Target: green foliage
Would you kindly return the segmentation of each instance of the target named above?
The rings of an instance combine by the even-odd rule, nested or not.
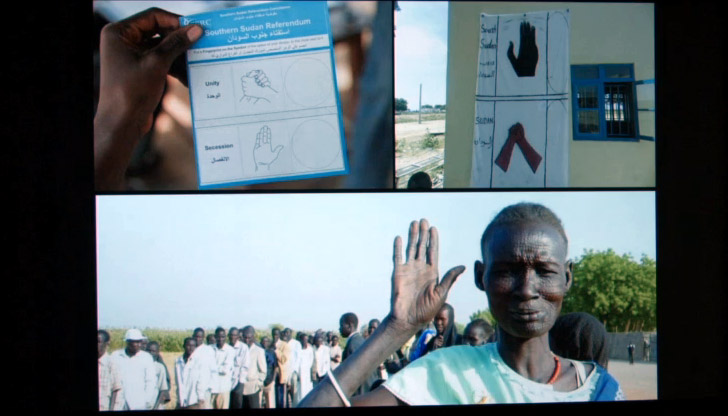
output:
[[[150,328],[142,329],[143,334],[151,341],[157,341],[160,345],[160,351],[168,352],[183,353],[183,342],[185,338],[192,336],[192,329],[188,330],[173,330]],[[123,349],[126,345],[124,340],[124,336],[128,328],[103,328],[108,331],[111,337],[111,341],[107,350],[110,353],[118,349]],[[255,329],[255,339],[258,344],[263,336],[271,337],[271,329],[265,330]],[[214,331],[215,328],[205,329],[206,335]],[[274,324],[270,327],[278,327],[283,330],[283,326],[279,324]]]
[[[430,132],[427,128],[427,132],[423,139],[421,143],[423,143],[421,145],[423,149],[434,149],[439,147],[440,146],[440,142],[439,138],[431,133]]]
[[[610,332],[651,331],[656,328],[656,262],[644,255],[638,263],[628,254],[620,256],[610,249],[605,252],[589,250],[574,264],[574,281],[571,289],[564,300],[561,313],[580,311],[589,313],[597,317]]]
[[[160,351],[173,352],[183,352],[183,342],[185,338],[191,336],[193,330],[185,331],[175,330],[153,329],[146,328],[141,331],[147,337],[149,341],[155,341],[159,343],[160,347]],[[112,328],[107,330],[112,338],[107,350],[110,353],[115,350],[124,348],[126,344],[124,336],[128,328]]]
[[[406,100],[402,98],[395,98],[395,111],[399,112],[403,112],[408,110],[408,104]]]
[[[405,139],[395,139],[395,152],[399,154],[403,153],[406,149],[407,144]]]
[[[494,317],[489,309],[484,309],[486,310],[478,310],[474,313],[470,315],[470,321],[472,321],[478,319],[482,319],[489,323],[491,326],[495,327],[496,322]]]

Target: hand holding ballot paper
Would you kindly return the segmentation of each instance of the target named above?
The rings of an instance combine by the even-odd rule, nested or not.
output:
[[[175,59],[182,55],[202,34],[201,26],[195,24],[183,26],[179,23],[179,16],[159,9],[149,9],[124,20],[105,26],[100,38],[101,64],[99,101],[94,123],[94,143],[96,186],[98,190],[118,190],[122,187],[124,175],[136,143],[152,127],[152,114],[161,99],[167,75]]]
[[[186,51],[186,66],[195,154],[198,189],[205,189],[347,174],[349,170],[341,107],[336,80],[332,33],[327,3],[322,2],[272,2],[183,16],[153,8],[104,27],[101,38],[101,76],[98,111],[95,120],[95,164],[98,190],[119,190],[123,188],[125,171],[137,142],[153,126],[153,112],[160,102],[172,63]]]
[[[335,74],[332,34],[327,2],[271,2],[180,17],[181,23],[201,23],[204,28],[204,36],[187,51],[189,89],[199,188],[204,189],[347,174],[348,164],[341,108]],[[226,158],[227,163],[209,163],[218,158]]]

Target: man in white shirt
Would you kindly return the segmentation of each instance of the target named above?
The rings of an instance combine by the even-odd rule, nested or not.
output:
[[[243,341],[249,349],[246,377],[240,376],[240,381],[243,385],[243,408],[261,408],[261,398],[263,383],[266,378],[267,372],[267,365],[265,351],[259,346],[255,344],[255,329],[251,326],[247,326],[242,329],[242,335]]]
[[[120,374],[116,365],[111,359],[107,351],[108,345],[110,341],[110,336],[108,332],[104,330],[98,330],[97,335],[98,357],[99,396],[99,410],[102,411],[114,410],[117,396],[119,395],[122,387]]]
[[[298,341],[301,345],[301,349],[299,353],[297,373],[298,377],[298,382],[295,392],[294,390],[293,406],[296,407],[301,400],[313,389],[313,379],[315,359],[314,348],[308,342],[308,334],[298,332]]]
[[[339,344],[340,339],[338,335],[332,333],[331,340],[330,350],[331,364],[331,371],[335,370],[342,361],[342,350]]]
[[[195,357],[194,352],[197,346],[195,339],[190,337],[184,339],[183,347],[185,352],[175,360],[175,375],[177,390],[178,408],[203,408],[206,395],[209,395],[209,387],[210,371],[205,365],[204,367],[199,355]]]
[[[157,392],[157,398],[153,406],[153,410],[164,409],[166,405],[171,399],[169,394],[170,386],[169,374],[160,354],[160,347],[158,341],[150,341],[147,345],[146,351],[151,355],[154,361],[156,373],[155,382],[155,388]]]
[[[157,398],[157,391],[155,387],[156,373],[154,362],[150,354],[141,350],[142,333],[137,329],[130,329],[125,333],[126,348],[118,350],[112,353],[112,358],[120,372],[122,384],[123,397],[118,410],[146,410],[151,409]]]
[[[243,386],[240,380],[244,380],[247,376],[248,366],[248,357],[249,349],[247,345],[240,340],[240,331],[235,327],[231,327],[229,334],[230,344],[234,351],[234,362],[233,371],[231,377],[231,383],[230,404],[229,408],[234,409],[240,409],[243,405]]]
[[[211,388],[211,398],[214,409],[228,409],[230,404],[230,394],[232,387],[232,375],[235,357],[233,348],[226,343],[226,332],[224,328],[218,327],[215,331],[215,338],[216,342],[213,346],[217,371],[212,379]]]
[[[314,345],[315,349],[314,353],[315,373],[316,377],[315,384],[318,384],[319,381],[324,378],[331,367],[331,350],[324,342],[323,335],[316,335],[314,338]]]
[[[212,346],[205,343],[205,331],[198,327],[193,332],[193,337],[196,343],[196,347],[193,353],[192,358],[199,362],[201,370],[205,372],[204,378],[206,382],[204,386],[206,389],[201,397],[199,397],[198,406],[201,409],[212,409],[212,402],[211,398],[212,392],[212,381],[217,372],[217,367],[215,359],[215,353]]]
[[[296,339],[292,339],[292,330],[289,328],[285,328],[283,332],[284,340],[286,340],[290,346],[292,355],[290,363],[290,376],[288,380],[288,392],[290,399],[289,403],[293,403],[296,393],[299,388],[299,377],[298,375],[300,367],[300,357],[302,346],[300,342]]]

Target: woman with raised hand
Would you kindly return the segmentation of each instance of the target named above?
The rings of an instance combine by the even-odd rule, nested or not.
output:
[[[400,237],[395,238],[391,304],[391,310],[379,327],[358,350],[301,402],[299,406],[372,406],[505,403],[611,400],[624,399],[618,383],[602,368],[593,362],[574,361],[555,355],[549,347],[549,331],[559,315],[563,299],[572,284],[572,263],[567,260],[567,239],[560,220],[548,208],[535,204],[522,203],[504,208],[487,227],[481,239],[482,261],[475,261],[475,286],[486,293],[489,306],[498,324],[499,340],[479,347],[457,346],[437,350],[410,364],[373,391],[349,400],[351,395],[377,365],[409,339],[421,326],[432,320],[445,302],[449,289],[466,267],[459,266],[449,270],[442,279],[438,280],[438,231],[425,220],[411,223],[405,261],[402,257]]]

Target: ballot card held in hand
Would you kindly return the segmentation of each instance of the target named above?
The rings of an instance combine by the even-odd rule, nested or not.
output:
[[[327,2],[271,2],[180,17],[183,26],[195,23],[204,27],[203,35],[187,52],[187,65],[199,189],[206,189],[347,174],[349,170],[341,109],[336,79],[332,35]]]

